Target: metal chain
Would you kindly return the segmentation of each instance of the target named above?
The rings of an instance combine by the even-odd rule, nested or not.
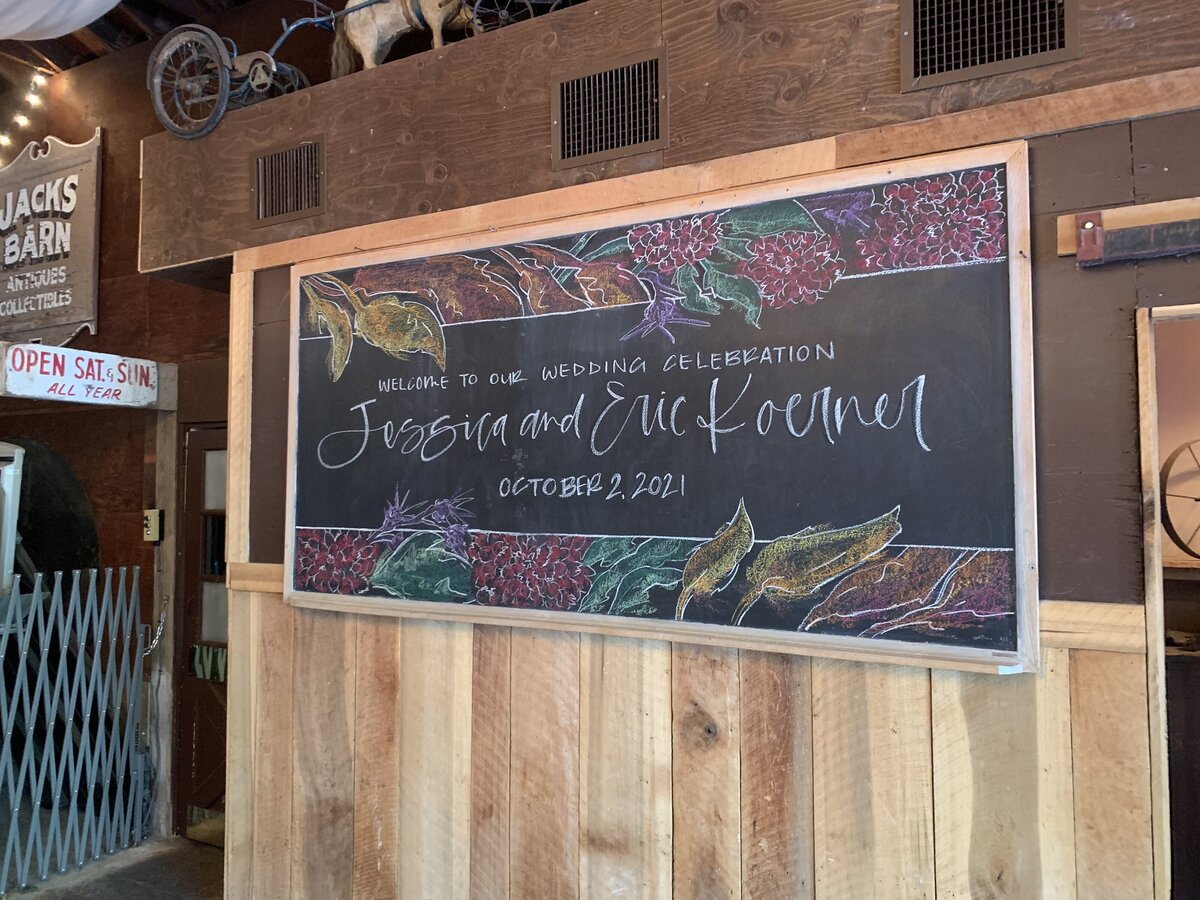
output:
[[[155,630],[154,637],[146,648],[143,653],[143,657],[147,657],[155,650],[161,639],[165,625],[167,613],[167,606],[170,602],[170,598],[164,594],[163,599],[163,607],[160,613],[158,623]]]

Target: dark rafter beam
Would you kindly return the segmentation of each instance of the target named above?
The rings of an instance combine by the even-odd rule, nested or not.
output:
[[[114,48],[87,26],[70,33],[70,37],[83,46],[92,56],[99,57],[111,53]]]
[[[145,17],[129,3],[119,3],[109,14],[112,18],[124,23],[125,27],[131,31],[139,33],[146,38],[155,38],[161,33],[155,26],[153,20],[149,17]]]
[[[156,35],[163,34],[180,25],[193,21],[191,16],[184,17],[170,10],[163,4],[154,0],[128,0],[119,6],[128,14],[145,23]]]
[[[31,77],[34,72],[42,72],[46,74],[57,74],[64,70],[65,66],[61,66],[49,59],[44,55],[36,52],[28,45],[19,41],[5,40],[0,42],[0,53],[6,57],[29,67]]]

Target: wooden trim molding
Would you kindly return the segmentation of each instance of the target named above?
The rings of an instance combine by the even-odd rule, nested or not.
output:
[[[1140,605],[1058,600],[1043,600],[1040,604],[1040,630],[1042,647],[1052,648],[1099,650],[1143,654],[1146,649],[1146,624],[1144,608]],[[231,563],[228,572],[228,585],[231,591],[282,595],[284,591],[284,566],[279,564]]]
[[[227,571],[227,585],[229,590],[234,591],[282,594],[284,587],[284,566],[280,564],[270,564],[241,562],[229,563]]]
[[[1146,652],[1145,608],[1138,604],[1123,604],[1082,601],[1042,600],[1041,605],[1040,635],[1043,647],[1110,651],[1142,654]]]

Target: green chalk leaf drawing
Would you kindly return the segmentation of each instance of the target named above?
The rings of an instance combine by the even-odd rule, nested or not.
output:
[[[723,308],[715,300],[704,294],[698,282],[699,273],[696,267],[691,264],[677,269],[672,279],[673,283],[683,295],[680,304],[686,310],[706,315],[718,315]]]
[[[757,285],[750,279],[721,270],[705,261],[702,265],[704,272],[704,289],[711,296],[727,303],[741,311],[748,323],[758,326],[762,308],[762,302]]]
[[[580,612],[604,612],[623,615],[635,614],[644,615],[650,612],[647,604],[651,587],[677,587],[682,577],[684,563],[694,543],[688,540],[671,538],[603,538],[595,541],[582,560],[597,572],[591,586],[580,606]]]
[[[784,198],[766,203],[732,209],[725,213],[722,219],[727,234],[744,235],[759,237],[794,231],[817,231],[821,230],[806,209],[794,199]]]
[[[449,551],[440,535],[428,532],[416,532],[379,560],[371,577],[371,587],[380,588],[397,597],[432,601],[461,602],[470,596],[472,589],[471,568],[465,560]]]

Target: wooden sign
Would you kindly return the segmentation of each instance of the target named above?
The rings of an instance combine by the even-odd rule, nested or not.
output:
[[[96,333],[96,289],[98,269],[98,207],[100,187],[101,131],[98,127],[92,140],[75,146],[53,137],[31,143],[10,163],[0,170],[0,240],[3,252],[3,274],[0,278],[0,339],[62,344],[83,329]]]
[[[159,365],[154,361],[38,344],[2,344],[3,369],[0,375],[0,395],[112,406],[151,408],[157,405],[159,397]]]
[[[638,635],[1009,672],[1037,665],[1027,187],[1024,145],[1007,146],[771,184],[566,221],[542,223],[296,269],[293,320],[289,596],[303,605]]]

